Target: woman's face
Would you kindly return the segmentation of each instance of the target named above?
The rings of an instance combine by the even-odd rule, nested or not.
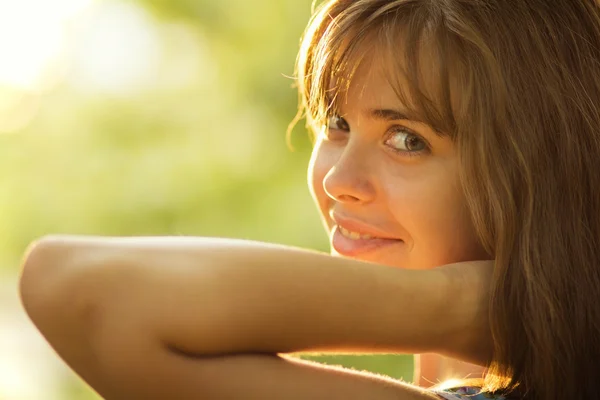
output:
[[[386,265],[414,269],[424,269],[455,262],[489,258],[476,238],[460,186],[458,155],[450,138],[438,134],[426,124],[408,120],[403,115],[403,108],[380,68],[360,67],[348,91],[342,95],[339,115],[329,119],[329,127],[323,129],[316,141],[309,168],[309,186],[331,240],[332,254],[344,256]]]

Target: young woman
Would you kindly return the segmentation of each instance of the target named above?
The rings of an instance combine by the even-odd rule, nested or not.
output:
[[[309,169],[309,185],[331,239],[333,256],[253,242],[192,238],[94,238],[54,237],[42,239],[28,251],[21,281],[21,298],[30,317],[63,359],[105,398],[120,399],[462,399],[481,391],[479,398],[553,400],[596,398],[600,351],[600,174],[600,5],[594,0],[385,0],[330,0],[322,4],[309,24],[297,63],[301,104],[317,137]],[[298,361],[281,354],[300,351],[436,353],[489,367],[485,379],[458,390],[424,389],[380,377]]]

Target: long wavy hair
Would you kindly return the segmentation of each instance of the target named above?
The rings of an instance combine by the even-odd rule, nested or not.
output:
[[[600,381],[600,4],[595,0],[332,0],[319,4],[302,39],[296,73],[300,99],[300,113],[313,129],[320,129],[365,56],[374,52],[387,68],[387,78],[410,115],[452,138],[460,154],[462,186],[480,242],[496,260],[489,314],[495,353],[482,387],[486,391],[519,394],[519,398],[540,400],[595,399]]]

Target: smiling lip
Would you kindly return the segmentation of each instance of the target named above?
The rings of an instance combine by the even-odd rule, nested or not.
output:
[[[341,255],[351,257],[355,257],[363,253],[369,252],[398,243],[403,243],[402,239],[393,238],[349,220],[344,220],[337,216],[332,216],[336,224],[331,239],[331,244],[335,251]],[[340,227],[350,231],[359,233],[362,235],[368,235],[372,238],[364,238],[352,239],[342,234]]]

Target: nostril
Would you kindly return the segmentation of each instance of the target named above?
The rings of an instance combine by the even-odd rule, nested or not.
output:
[[[375,189],[367,174],[364,173],[365,170],[344,168],[345,169],[335,168],[330,171],[325,177],[323,181],[323,188],[326,194],[334,200],[343,203],[348,203],[352,204],[359,203],[365,203],[373,201],[375,197]]]
[[[351,195],[347,194],[344,194],[337,196],[337,200],[341,202],[350,203],[356,203],[361,201],[358,197]]]

